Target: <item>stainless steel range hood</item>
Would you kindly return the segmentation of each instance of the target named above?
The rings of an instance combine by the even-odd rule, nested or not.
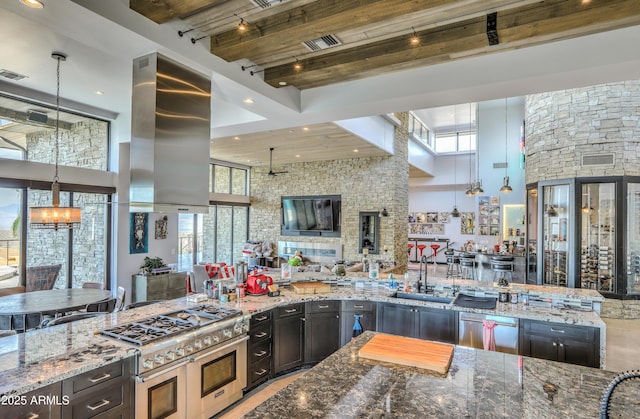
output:
[[[130,212],[208,213],[209,195],[209,172],[211,97],[211,80],[157,53],[153,53],[133,60],[132,134],[130,152]]]

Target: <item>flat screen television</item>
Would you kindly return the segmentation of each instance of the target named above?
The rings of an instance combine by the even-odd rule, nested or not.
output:
[[[339,232],[339,222],[340,196],[294,196],[282,197],[282,234],[292,233],[302,235],[306,232],[315,235],[319,235]]]

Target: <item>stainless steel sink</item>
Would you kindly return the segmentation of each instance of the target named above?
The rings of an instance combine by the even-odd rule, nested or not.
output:
[[[450,297],[443,297],[426,294],[408,293],[402,292],[398,292],[392,295],[393,298],[399,298],[415,300],[432,302],[443,303],[448,304],[454,299]]]

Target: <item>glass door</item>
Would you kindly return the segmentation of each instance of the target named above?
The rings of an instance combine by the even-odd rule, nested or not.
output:
[[[581,185],[580,234],[580,271],[581,287],[595,289],[602,292],[615,292],[615,284],[616,236],[615,232],[616,218],[616,183],[589,183]]]
[[[537,185],[527,186],[526,219],[526,243],[525,252],[527,269],[526,270],[526,284],[538,284],[537,269],[537,248],[538,226],[538,189]]]
[[[626,214],[625,245],[627,250],[626,267],[627,273],[626,278],[627,294],[640,294],[640,183],[633,183],[629,182],[627,185],[626,207],[627,209]]]
[[[542,190],[542,226],[541,251],[542,259],[538,262],[541,267],[543,285],[547,285],[567,287],[574,287],[572,259],[574,259],[571,248],[574,227],[573,226],[573,184],[557,184],[543,185]]]

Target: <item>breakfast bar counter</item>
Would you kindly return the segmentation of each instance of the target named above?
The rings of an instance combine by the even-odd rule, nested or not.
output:
[[[359,349],[377,333],[366,332],[311,369],[305,374],[246,414],[243,418],[381,418],[385,417],[406,418],[446,417],[451,418],[491,418],[502,417],[523,418],[598,417],[603,390],[617,376],[614,372],[495,352],[456,346],[450,367],[445,376],[419,369],[363,359],[359,356]],[[611,417],[640,417],[640,403],[637,399],[637,383],[629,384],[625,383],[617,387],[611,403]]]

